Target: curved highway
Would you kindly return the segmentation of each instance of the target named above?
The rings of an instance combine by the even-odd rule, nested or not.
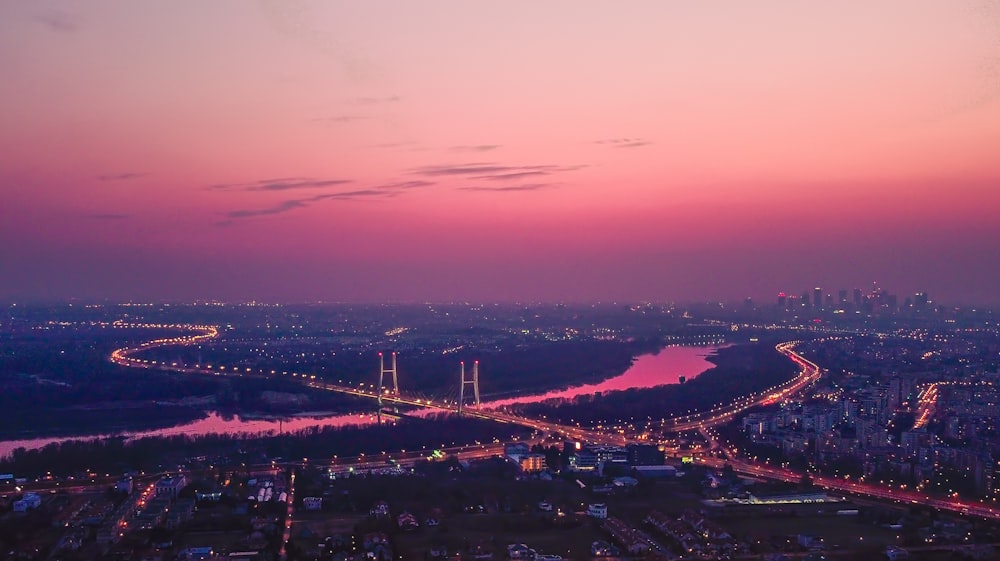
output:
[[[664,429],[672,431],[698,430],[710,443],[708,450],[717,449],[718,443],[707,428],[726,423],[751,407],[773,403],[793,397],[801,393],[822,376],[821,368],[794,351],[797,341],[778,344],[776,349],[798,365],[801,370],[797,376],[786,382],[708,411],[666,419]],[[117,327],[182,329],[195,332],[188,335],[153,340],[116,350],[110,356],[111,362],[127,367],[156,369],[184,373],[221,376],[270,378],[289,375],[289,372],[266,371],[206,364],[192,366],[138,358],[137,354],[150,349],[167,346],[200,344],[219,336],[218,326],[173,324],[139,324],[115,323]],[[890,500],[902,503],[919,504],[942,510],[1000,520],[1000,509],[984,503],[930,495],[909,490],[847,480],[821,475],[809,474],[814,484],[829,490]],[[518,416],[493,410],[466,408],[462,412],[471,416],[559,434],[572,439],[598,444],[626,445],[630,439],[619,433],[605,432]],[[728,463],[739,473],[789,482],[799,482],[804,473],[740,459],[721,460],[713,457],[699,457],[696,462],[707,467],[721,468]],[[378,392],[326,382],[313,375],[292,372],[289,376],[307,387],[378,400]],[[393,403],[457,413],[457,405],[387,392],[380,396],[383,402]]]

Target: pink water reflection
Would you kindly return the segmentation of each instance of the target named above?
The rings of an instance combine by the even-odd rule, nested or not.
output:
[[[516,404],[535,403],[551,399],[566,399],[603,392],[652,387],[662,385],[679,383],[682,376],[689,381],[715,365],[705,359],[721,347],[717,346],[700,347],[682,346],[672,346],[662,349],[658,354],[648,354],[637,357],[631,367],[622,375],[596,383],[541,394],[484,402],[482,407],[491,408],[498,408]]]
[[[142,431],[129,431],[102,435],[50,437],[7,441],[0,442],[0,458],[9,456],[15,449],[22,447],[28,450],[38,449],[52,443],[74,440],[88,440],[115,437],[125,437],[128,441],[146,437],[161,437],[183,435],[197,436],[215,433],[219,434],[250,435],[265,433],[291,432],[314,427],[332,427],[365,426],[376,424],[377,420],[374,414],[353,414],[326,416],[298,416],[280,419],[261,419],[236,416],[225,418],[213,411],[206,418],[184,424],[162,429]]]
[[[368,413],[325,416],[299,416],[281,419],[260,419],[237,416],[225,418],[212,411],[207,418],[163,429],[87,436],[66,436],[4,441],[0,442],[0,458],[9,456],[16,448],[23,447],[29,450],[41,448],[50,443],[121,436],[131,440],[151,436],[159,437],[181,435],[197,436],[211,433],[245,435],[282,431],[291,432],[314,427],[369,426],[377,423],[376,415]],[[673,346],[662,349],[659,353],[638,356],[632,366],[622,375],[601,382],[538,394],[484,402],[483,408],[497,408],[515,404],[535,403],[549,399],[570,399],[577,396],[611,391],[678,383],[681,376],[689,380],[715,365],[705,359],[721,347],[715,346],[702,347]],[[407,414],[422,416],[441,414],[434,410],[414,410]]]

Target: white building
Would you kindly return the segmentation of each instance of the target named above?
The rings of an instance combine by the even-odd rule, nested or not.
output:
[[[587,515],[593,518],[598,519],[606,519],[608,515],[608,511],[606,503],[594,503],[588,505],[587,511]]]
[[[186,485],[186,480],[184,474],[179,474],[172,477],[165,477],[156,482],[154,491],[156,496],[164,495],[175,499],[182,488],[183,489]]]
[[[40,496],[34,493],[25,493],[21,500],[13,502],[13,508],[14,512],[25,512],[40,507],[41,503],[41,499]]]

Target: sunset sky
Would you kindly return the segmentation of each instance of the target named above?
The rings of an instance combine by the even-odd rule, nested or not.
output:
[[[921,290],[948,304],[1000,303],[1000,2],[983,0],[840,2],[358,1],[204,1],[148,2],[95,0],[86,2],[0,2],[0,299],[230,300],[301,301],[615,300],[770,299],[779,291],[867,287],[875,281],[902,296]]]

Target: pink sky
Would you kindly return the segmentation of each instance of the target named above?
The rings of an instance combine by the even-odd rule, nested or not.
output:
[[[920,290],[953,303],[1000,302],[1000,4],[983,0],[899,1],[869,3],[711,2],[689,5],[667,2],[258,2],[6,2],[0,10],[0,299],[39,298],[337,300],[641,300],[761,298],[822,284],[832,290],[879,283],[904,294]]]

